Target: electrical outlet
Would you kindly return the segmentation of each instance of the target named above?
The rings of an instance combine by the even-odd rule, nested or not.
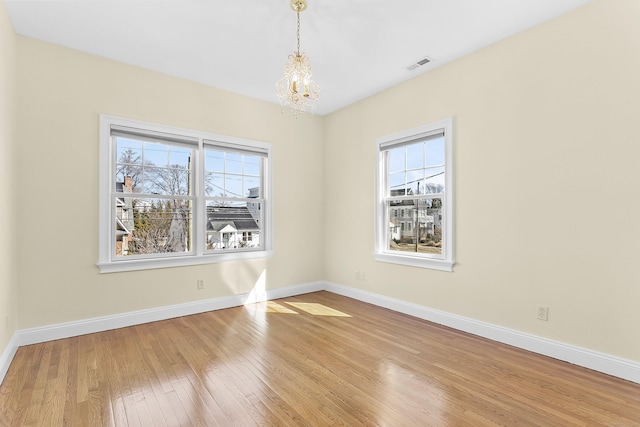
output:
[[[365,272],[363,271],[357,271],[356,274],[356,279],[359,281],[365,281]]]
[[[537,319],[545,321],[548,321],[548,315],[549,307],[540,305],[539,305],[537,307]]]
[[[205,288],[204,284],[204,280],[199,279],[198,281],[197,279],[197,289],[200,290],[204,289]]]

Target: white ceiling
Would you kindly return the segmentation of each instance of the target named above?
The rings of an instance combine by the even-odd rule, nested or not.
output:
[[[3,0],[17,33],[257,98],[276,103],[275,83],[280,77],[288,55],[295,49],[296,16],[286,0]],[[322,88],[316,114],[324,115],[408,79],[585,4],[590,0],[309,0],[308,7],[301,15],[301,50],[309,55],[315,78]],[[405,67],[427,55],[433,63],[410,72]]]

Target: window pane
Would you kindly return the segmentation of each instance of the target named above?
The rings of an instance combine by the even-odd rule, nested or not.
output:
[[[214,251],[251,249],[262,247],[261,213],[263,209],[260,202],[228,202],[208,201],[206,209],[206,235],[207,249]]]
[[[407,229],[407,224],[413,216],[415,209],[415,201],[411,200],[402,200],[404,201],[387,202],[387,209],[390,211],[388,229],[388,239],[389,245],[388,249],[393,250],[398,250],[411,251],[411,247],[415,248],[415,235]]]
[[[142,173],[142,166],[137,166],[118,164],[117,167],[115,180],[116,184],[116,191],[121,192],[125,191],[128,192],[141,192]],[[122,189],[124,185],[126,185],[126,189]]]
[[[442,220],[443,216],[442,207],[442,199],[419,199],[418,202],[419,242],[418,251],[424,253],[435,254],[442,255]]]
[[[116,199],[115,255],[119,257],[135,255],[187,252],[191,251],[192,217],[191,202],[186,200],[122,197]]]
[[[387,226],[388,242],[387,250],[442,255],[442,199],[420,199],[398,202],[388,202],[387,205],[389,222]],[[405,214],[399,218],[396,214],[397,211]]]
[[[206,150],[205,161],[205,170],[209,172],[224,172],[224,153],[220,151],[212,150]]]
[[[404,147],[398,147],[400,148],[395,148],[388,151],[388,163],[389,161],[388,167],[390,172],[404,171],[406,167],[406,159],[405,155],[406,153]]]
[[[422,187],[421,181],[423,181],[424,176],[424,172],[423,168],[418,170],[410,171],[407,172],[407,183],[406,187],[407,191],[407,195],[415,194],[419,194],[421,190],[421,185]]]
[[[445,142],[444,137],[426,142],[426,166],[437,166],[444,165],[445,161],[445,153],[444,146]]]
[[[407,169],[413,169],[424,168],[424,147],[425,143],[419,143],[413,144],[406,147],[407,153]]]
[[[127,177],[128,189],[134,192],[141,192],[142,170],[142,143],[124,138],[116,138],[116,191],[123,191],[118,188],[118,183],[124,183]]]
[[[143,192],[149,194],[163,194],[162,190],[157,186],[157,182],[164,180],[163,174],[166,174],[166,169],[160,168],[149,167],[145,167],[143,170],[142,176]]]
[[[169,155],[169,166],[173,168],[188,169],[190,168],[191,156],[191,150],[187,148],[177,147],[171,147]]]
[[[243,191],[244,197],[256,198],[260,196],[260,181],[261,183],[260,177],[246,176],[244,178],[244,193]]]
[[[143,192],[149,194],[174,195],[189,195],[190,177],[190,170],[184,169],[163,168],[151,167],[144,167],[142,176],[143,184]]]
[[[405,172],[389,174],[389,184],[390,196],[400,196],[406,194],[406,189]]]
[[[445,188],[445,176],[444,167],[439,167],[437,168],[432,168],[426,169],[426,176],[421,187],[421,194],[427,194],[442,193]]]
[[[116,140],[116,158],[118,163],[138,164],[142,164],[142,143],[138,141],[118,137]]]
[[[229,173],[242,174],[242,155],[235,153],[226,153],[225,166],[225,173]]]
[[[261,163],[262,159],[261,157],[244,155],[244,175],[253,175],[257,176],[261,175]]]
[[[205,173],[205,194],[208,196],[215,196],[224,197],[224,185],[223,174],[217,173]]]
[[[181,169],[177,169],[169,168],[164,173],[159,176],[158,187],[163,190],[163,194],[172,195],[189,195],[190,175],[189,170]]]
[[[143,163],[162,167],[167,167],[169,164],[169,146],[164,144],[156,143],[151,143],[145,142],[143,149]]]
[[[233,175],[225,174],[225,197],[242,197],[242,176],[238,175]]]

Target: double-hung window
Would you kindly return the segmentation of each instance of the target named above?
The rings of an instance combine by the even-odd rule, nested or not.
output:
[[[454,264],[453,217],[453,150],[452,119],[437,122],[377,139],[378,159],[376,214],[376,239],[375,258],[379,261],[450,271]]]
[[[101,116],[100,131],[100,202],[99,267],[102,272],[106,272],[180,266],[270,256],[272,249],[269,166],[270,144],[106,116]]]

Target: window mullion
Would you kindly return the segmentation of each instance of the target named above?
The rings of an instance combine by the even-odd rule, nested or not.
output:
[[[419,251],[420,236],[419,235],[419,206],[418,199],[414,199],[414,204],[415,208],[413,214],[412,212],[412,216],[415,215],[414,224],[415,237],[416,243],[415,242],[416,253],[420,252]]]
[[[404,168],[404,193],[405,197],[407,195],[408,177],[408,155],[407,146],[403,147],[404,153],[404,159],[405,163]]]

